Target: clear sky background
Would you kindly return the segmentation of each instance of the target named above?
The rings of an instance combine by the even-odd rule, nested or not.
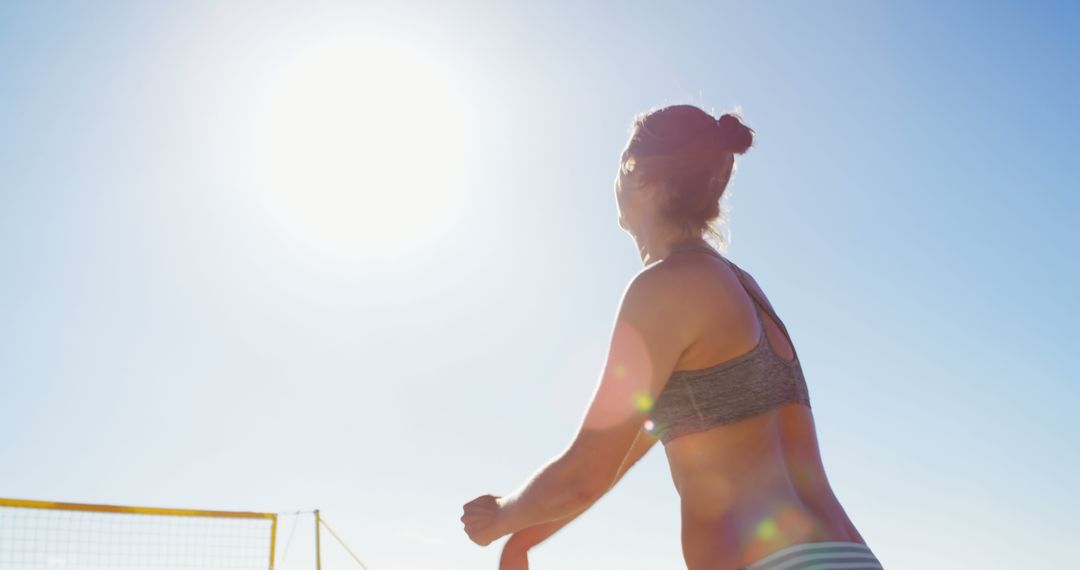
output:
[[[469,542],[458,521],[463,503],[483,493],[508,494],[569,443],[599,377],[619,296],[641,265],[630,237],[618,228],[612,185],[633,114],[667,104],[692,103],[718,114],[738,107],[758,137],[730,183],[731,258],[756,276],[793,335],[808,380],[826,471],[842,504],[887,569],[1073,566],[1078,499],[1077,328],[1080,107],[1078,12],[1071,3],[861,2],[232,2],[170,3],[3,2],[0,17],[0,496],[78,502],[290,512],[318,508],[372,570],[495,568],[502,540],[484,549]],[[678,500],[659,444],[609,495],[531,555],[534,568],[682,568]],[[310,526],[300,526],[282,568],[309,568]]]

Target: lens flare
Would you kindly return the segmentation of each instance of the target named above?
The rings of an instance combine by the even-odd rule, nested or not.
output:
[[[756,537],[760,540],[770,542],[776,539],[780,533],[779,528],[775,520],[770,516],[762,520],[756,527],[755,532]]]
[[[654,402],[650,394],[646,392],[636,392],[634,395],[634,406],[638,411],[647,412],[653,408]]]
[[[744,550],[753,559],[762,557],[776,550],[778,546],[802,542],[814,532],[814,524],[804,510],[786,502],[778,505],[758,523]]]

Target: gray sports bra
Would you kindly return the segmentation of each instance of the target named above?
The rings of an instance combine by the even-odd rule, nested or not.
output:
[[[808,390],[794,344],[792,361],[786,361],[774,352],[767,338],[765,324],[759,311],[755,310],[761,329],[760,338],[753,349],[718,364],[703,369],[674,371],[649,412],[647,428],[666,445],[669,441],[682,435],[706,430],[756,415],[785,403],[794,402],[810,405]],[[710,247],[697,244],[687,244],[673,249],[670,254],[693,249],[710,253],[729,264],[750,297],[774,319],[790,342],[790,335],[767,299],[759,299],[745,283],[743,270]]]

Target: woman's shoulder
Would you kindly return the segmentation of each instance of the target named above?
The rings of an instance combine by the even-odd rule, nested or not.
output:
[[[710,262],[723,263],[718,260],[706,258],[695,259],[691,256],[675,256],[647,265],[635,274],[628,284],[624,293],[624,299],[636,303],[640,303],[658,307],[670,311],[681,308],[694,312],[701,302],[716,295],[715,278],[717,268],[709,266]]]

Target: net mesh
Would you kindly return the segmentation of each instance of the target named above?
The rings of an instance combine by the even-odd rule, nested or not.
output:
[[[271,568],[272,518],[241,518],[124,513],[0,506],[0,570],[114,570],[133,569],[162,570],[266,570]]]

